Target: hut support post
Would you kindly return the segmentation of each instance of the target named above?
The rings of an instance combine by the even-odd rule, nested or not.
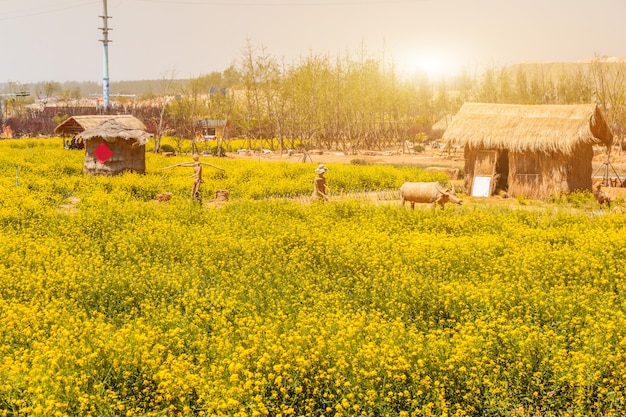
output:
[[[610,187],[612,186],[610,178],[610,174],[611,174],[610,170],[612,170],[615,175],[617,179],[618,185],[620,187],[622,186],[622,182],[619,176],[614,167],[610,161],[610,147],[606,154],[605,161],[603,164],[604,171],[603,176],[602,185],[606,187]]]

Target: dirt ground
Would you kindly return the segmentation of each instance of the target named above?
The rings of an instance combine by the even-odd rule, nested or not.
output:
[[[421,168],[436,167],[457,168],[461,170],[464,168],[464,158],[462,149],[450,152],[439,149],[428,148],[422,153],[403,153],[391,150],[383,151],[361,151],[354,155],[348,155],[342,152],[332,151],[310,151],[305,162],[322,163],[342,163],[349,164],[356,160],[362,161],[369,164],[401,164],[414,165]],[[228,153],[228,157],[240,159],[258,159],[264,161],[276,161],[303,162],[306,156],[301,153],[283,153],[266,151],[262,153],[238,152]],[[615,154],[610,157],[609,172],[612,177],[618,177],[622,180],[626,179],[626,151],[619,154]],[[605,154],[599,149],[593,161],[593,171],[594,177],[602,177],[605,170]]]
[[[236,152],[228,153],[227,157],[237,159],[253,159],[263,161],[306,162],[318,164],[343,163],[348,164],[353,163],[357,160],[362,163],[373,164],[399,164],[413,165],[420,168],[436,167],[449,168],[456,168],[460,170],[464,169],[464,158],[462,149],[450,152],[439,149],[427,147],[423,153],[404,153],[392,150],[380,151],[361,151],[354,155],[348,155],[342,152],[334,151],[310,151],[308,155],[286,152],[282,153],[266,151],[261,153],[243,152]],[[626,182],[626,152],[615,153],[610,158],[608,166],[610,177]],[[606,162],[606,155],[602,149],[598,149],[593,161],[593,172],[594,182],[602,179],[607,167]],[[613,199],[626,199],[626,188],[605,187],[601,189]],[[383,196],[373,193],[367,199],[378,200],[394,199],[394,196]],[[455,187],[462,187],[462,179],[457,179]],[[502,200],[497,198],[490,198],[489,201]]]
[[[332,163],[342,163],[349,164],[356,160],[364,162],[368,164],[402,164],[413,165],[424,168],[427,167],[449,167],[462,169],[464,164],[463,154],[462,150],[450,154],[437,149],[428,149],[424,152],[420,153],[403,153],[395,151],[361,151],[354,155],[348,155],[342,152],[334,151],[310,151],[306,157],[301,153],[283,153],[266,151],[263,153],[238,152],[228,153],[227,157],[239,159],[258,159],[264,161],[310,162],[327,164]]]

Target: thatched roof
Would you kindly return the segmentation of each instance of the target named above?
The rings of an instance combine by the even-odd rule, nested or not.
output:
[[[142,129],[136,129],[126,126],[117,119],[109,119],[97,126],[76,135],[86,141],[93,139],[99,138],[111,143],[118,139],[131,140],[136,140],[139,145],[145,145],[152,135]]]
[[[518,152],[528,151],[535,152],[554,152],[571,153],[577,143],[585,143],[610,145],[612,141],[612,134],[598,107],[594,105],[520,105],[477,103],[465,103],[446,130],[442,138],[450,146],[469,146],[475,149],[507,149]]]
[[[202,119],[194,122],[195,127],[196,126],[211,127],[223,127],[227,125],[227,120],[216,120],[206,119]]]
[[[117,121],[122,125],[132,129],[145,130],[146,126],[137,118],[131,115],[90,115],[86,116],[72,116],[64,121],[55,128],[55,134],[59,134],[72,136],[89,129],[97,127],[105,121],[113,119]]]
[[[452,122],[454,118],[454,115],[448,114],[447,114],[431,126],[431,131],[436,132],[444,132]]]

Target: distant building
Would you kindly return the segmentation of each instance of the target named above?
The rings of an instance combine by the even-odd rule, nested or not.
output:
[[[197,141],[203,141],[212,140],[223,139],[227,138],[228,126],[227,120],[219,120],[204,119],[198,120],[194,123],[194,133]]]

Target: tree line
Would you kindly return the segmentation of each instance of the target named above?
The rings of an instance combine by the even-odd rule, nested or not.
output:
[[[173,71],[160,79],[144,84],[145,91],[129,102],[129,97],[116,99],[121,105],[108,112],[129,112],[141,119],[155,136],[157,151],[161,136],[168,135],[190,139],[196,135],[195,122],[201,119],[228,120],[228,137],[248,139],[250,147],[289,149],[335,149],[350,153],[365,149],[403,149],[407,144],[437,138],[431,128],[440,118],[455,114],[465,101],[520,104],[582,104],[597,103],[602,109],[617,139],[623,141],[626,123],[626,64],[597,57],[585,64],[521,64],[487,69],[478,73],[463,72],[456,76],[432,80],[423,72],[404,77],[393,64],[383,57],[375,57],[363,51],[351,56],[331,57],[312,53],[295,63],[285,63],[268,54],[265,49],[248,44],[242,51],[238,61],[223,72],[215,72],[187,80],[177,80]],[[50,134],[59,121],[81,110],[57,104],[54,111],[28,112],[26,108],[27,98],[22,98],[23,110],[14,99],[12,116],[3,118],[4,124],[10,124],[14,132],[24,131],[32,134]],[[81,94],[74,88],[55,92],[54,84],[41,87],[36,96],[51,97],[55,94],[68,104]]]

